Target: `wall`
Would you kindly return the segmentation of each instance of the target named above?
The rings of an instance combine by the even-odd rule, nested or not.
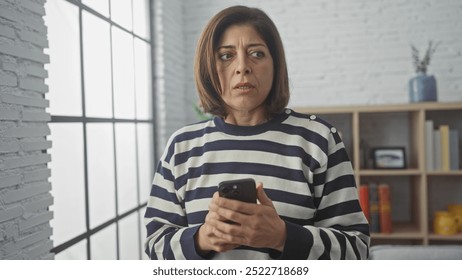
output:
[[[175,57],[183,60],[184,68],[182,73],[172,72],[169,79],[177,81],[184,80],[184,104],[196,103],[197,97],[193,75],[193,58],[197,40],[207,21],[217,12],[226,7],[237,4],[259,7],[266,11],[276,24],[282,36],[287,56],[292,95],[290,106],[329,106],[333,105],[403,103],[408,103],[407,82],[414,74],[411,57],[411,43],[424,52],[429,40],[441,42],[431,62],[428,73],[436,75],[438,86],[439,100],[446,102],[462,100],[462,25],[462,2],[458,0],[395,0],[391,1],[341,0],[262,0],[244,1],[228,0],[216,1],[208,0],[182,1],[163,1],[163,3],[181,2],[183,6],[182,15],[173,16],[177,23],[182,22],[184,40],[184,57]],[[195,114],[187,107],[179,107],[173,114],[178,119],[181,114],[184,124],[195,120]],[[172,24],[173,33],[169,36],[176,36],[178,28],[177,24]],[[167,130],[172,131],[180,126],[179,122]],[[177,99],[176,90],[167,93]],[[181,48],[172,44],[164,49]],[[170,26],[165,26],[166,30],[168,34]]]
[[[50,120],[50,115],[46,112],[49,102],[44,96],[48,89],[44,82],[47,75],[44,64],[49,62],[49,58],[42,50],[47,47],[46,27],[42,18],[45,13],[44,6],[45,0],[0,0],[0,259],[54,259],[50,251],[52,244],[50,238],[52,231],[49,222],[54,214],[47,208],[54,202],[50,194],[51,185],[48,181],[52,171],[46,165],[51,159],[46,150],[51,147],[51,142],[45,138],[51,133],[46,122]]]
[[[157,114],[158,154],[161,154],[168,138],[173,131],[187,123],[185,111],[193,105],[187,103],[185,95],[185,75],[187,75],[184,49],[183,22],[183,5],[181,0],[154,0],[154,9],[155,21],[154,25],[155,31],[154,37],[155,59],[155,74],[156,92]]]

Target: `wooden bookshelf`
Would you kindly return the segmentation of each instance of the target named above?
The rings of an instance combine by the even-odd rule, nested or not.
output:
[[[427,170],[425,147],[425,120],[433,120],[435,127],[445,124],[459,131],[459,148],[462,142],[462,102],[445,103],[435,102],[423,102],[421,103],[383,105],[324,107],[299,107],[294,109],[299,112],[318,115],[332,124],[340,131],[354,168],[357,184],[372,182],[386,182],[392,186],[392,207],[393,229],[392,234],[372,233],[372,244],[449,244],[462,242],[462,232],[456,235],[444,236],[434,234],[432,227],[434,211],[445,210],[448,204],[462,204],[462,170],[443,171],[439,170]],[[406,167],[402,169],[373,169],[368,154],[373,147],[405,147],[406,159]]]

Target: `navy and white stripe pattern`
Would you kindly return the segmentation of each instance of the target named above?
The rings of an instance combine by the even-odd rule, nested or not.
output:
[[[145,223],[147,228],[146,253],[153,259],[201,259],[195,249],[194,236],[200,226],[204,222],[210,200],[220,181],[250,177],[263,183],[264,190],[273,202],[279,215],[286,222],[287,236],[284,252],[276,257],[284,259],[367,259],[370,239],[368,223],[360,208],[352,167],[343,144],[334,127],[316,116],[297,113],[288,108],[284,113],[276,116],[265,124],[249,127],[229,125],[219,118],[187,126],[172,135],[158,165],[154,178],[145,216]],[[214,259],[270,259],[275,256],[272,250],[241,247],[228,252],[213,254]]]

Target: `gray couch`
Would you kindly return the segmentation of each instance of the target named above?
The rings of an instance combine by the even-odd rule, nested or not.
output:
[[[375,245],[370,248],[370,254],[369,259],[372,260],[462,260],[462,245],[426,245],[428,246],[420,245]]]

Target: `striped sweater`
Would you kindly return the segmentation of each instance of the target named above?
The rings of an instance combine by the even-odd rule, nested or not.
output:
[[[272,201],[279,215],[286,222],[287,238],[283,252],[277,258],[286,259],[367,259],[370,239],[367,221],[360,208],[353,170],[344,146],[335,128],[317,116],[301,114],[286,108],[284,113],[276,116],[265,124],[250,127],[230,125],[218,118],[184,127],[172,135],[157,167],[145,215],[145,224],[147,229],[146,252],[151,259],[202,259],[195,249],[194,236],[205,219],[211,198],[220,181],[249,177],[262,182],[266,193]],[[270,259],[274,257],[271,249],[251,248],[242,246],[228,252],[211,254],[213,259]]]

